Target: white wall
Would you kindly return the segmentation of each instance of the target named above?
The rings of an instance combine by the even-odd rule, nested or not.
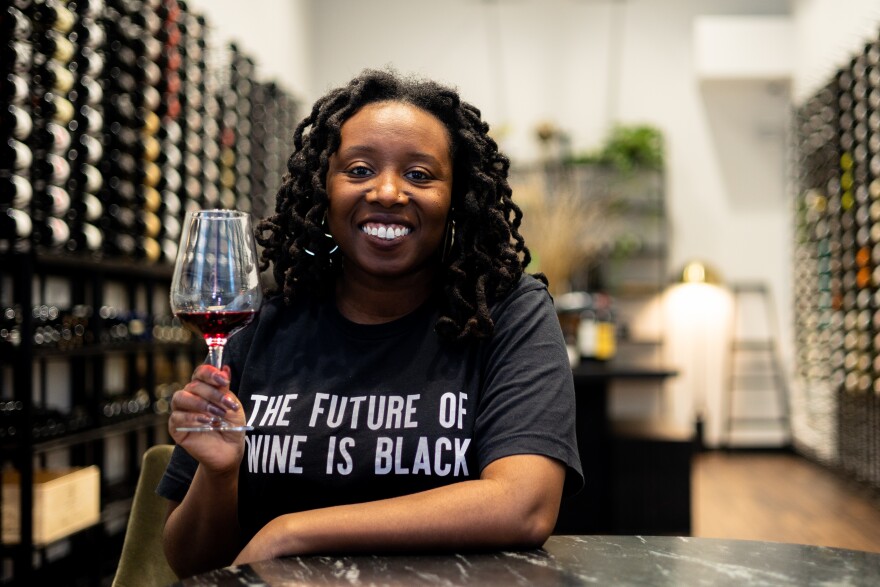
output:
[[[236,42],[244,53],[255,59],[257,76],[260,81],[274,81],[297,97],[307,98],[312,93],[309,86],[311,79],[310,66],[311,54],[309,0],[188,0],[190,10],[204,15],[211,29],[212,43],[221,45],[231,41]]]
[[[880,28],[880,4],[875,0],[793,0],[793,13],[798,51],[796,57],[794,83],[796,102],[802,102],[826,82],[836,69],[847,64],[854,53],[861,50],[868,39],[876,39]]]

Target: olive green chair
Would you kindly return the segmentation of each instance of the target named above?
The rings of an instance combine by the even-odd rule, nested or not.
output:
[[[158,495],[155,491],[171,457],[173,446],[168,444],[150,447],[143,455],[141,471],[133,500],[119,563],[112,586],[117,587],[156,587],[165,586],[177,582],[178,578],[169,566],[163,553],[162,538],[164,522],[167,510],[167,500]]]

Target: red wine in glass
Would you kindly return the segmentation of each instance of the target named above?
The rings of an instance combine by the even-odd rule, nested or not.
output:
[[[253,228],[249,214],[233,210],[188,211],[185,218],[170,293],[171,309],[175,316],[190,329],[201,335],[208,345],[208,363],[219,369],[223,367],[223,350],[228,338],[253,320],[262,302],[262,296]],[[213,420],[212,424],[178,428],[177,430],[192,432],[223,430],[246,431],[253,427],[234,425],[223,420]]]
[[[176,313],[176,317],[189,329],[206,340],[219,339],[225,340],[233,333],[242,328],[252,321],[256,315],[256,311],[248,310],[246,311],[184,311]]]

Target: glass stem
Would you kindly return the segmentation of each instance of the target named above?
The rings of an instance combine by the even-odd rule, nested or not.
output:
[[[227,340],[225,337],[218,337],[216,338],[207,338],[206,341],[208,346],[209,356],[209,364],[218,369],[222,368],[223,351]]]

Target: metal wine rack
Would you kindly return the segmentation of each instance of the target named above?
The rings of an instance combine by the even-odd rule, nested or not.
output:
[[[151,443],[168,441],[165,425],[170,394],[189,378],[193,365],[203,359],[204,350],[169,317],[167,292],[184,214],[192,209],[237,208],[262,216],[271,211],[290,149],[298,102],[275,82],[257,80],[256,64],[240,46],[215,43],[209,21],[179,0],[11,0],[0,11],[0,150],[0,467],[18,471],[20,541],[3,545],[0,584],[98,584],[114,571],[142,453]],[[100,466],[101,522],[49,544],[34,544],[34,472],[45,467]]]
[[[880,79],[880,42],[876,39],[868,43],[816,93],[797,110],[795,118],[796,186],[794,264],[796,355],[796,384],[793,397],[794,433],[797,450],[845,472],[849,476],[872,487],[880,488],[880,299]]]

